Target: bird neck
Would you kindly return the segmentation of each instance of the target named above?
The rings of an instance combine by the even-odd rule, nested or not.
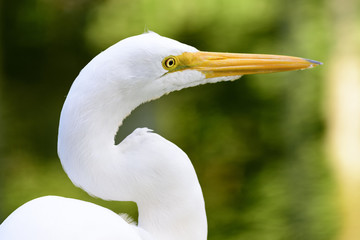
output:
[[[58,137],[58,154],[65,171],[73,183],[77,186],[83,189],[91,195],[107,200],[118,200],[129,201],[128,194],[122,194],[120,197],[115,195],[119,190],[119,185],[126,183],[127,173],[123,170],[122,166],[126,161],[120,154],[114,139],[119,126],[122,122],[141,102],[130,101],[126,101],[125,94],[114,95],[114,90],[109,87],[105,88],[101,85],[92,84],[93,79],[100,76],[93,75],[85,68],[74,82],[68,94],[62,109],[60,119]]]
[[[106,200],[125,201],[133,201],[137,203],[139,210],[139,227],[143,229],[156,239],[162,240],[171,239],[205,240],[207,236],[207,223],[203,195],[195,171],[186,155],[173,144],[154,133],[135,134],[136,130],[118,145],[114,145],[114,137],[123,120],[134,108],[143,103],[124,93],[114,96],[112,91],[106,92],[110,88],[100,89],[93,86],[85,88],[80,75],[73,85],[68,95],[62,110],[59,127],[58,148],[58,153],[64,169],[74,184],[82,188],[90,194]],[[157,155],[162,162],[155,162],[156,168],[148,164],[152,164],[150,156],[158,150],[172,148],[178,157],[174,157],[172,151],[167,155],[161,152]],[[159,177],[165,175],[164,180],[160,179],[159,183],[166,183],[162,189],[151,190],[158,184],[149,184],[154,176]],[[137,158],[139,153],[144,159]],[[158,174],[159,167],[163,174]],[[145,141],[148,136],[150,141]]]
[[[166,194],[163,199],[150,200],[150,201],[137,203],[139,212],[138,226],[150,233],[155,239],[162,240],[185,240],[183,239],[192,240],[207,240],[207,222],[203,197],[201,192],[200,185],[195,185],[192,190],[187,189],[187,193],[182,195],[174,194]]]

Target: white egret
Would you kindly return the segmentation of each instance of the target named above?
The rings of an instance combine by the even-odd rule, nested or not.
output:
[[[245,74],[275,72],[302,69],[315,66],[318,62],[301,58],[273,55],[241,54],[202,52],[192,47],[151,32],[122,40],[98,55],[82,70],[74,82],[64,104],[61,114],[58,139],[58,153],[64,169],[73,183],[92,195],[107,200],[136,202],[139,212],[138,225],[129,224],[118,215],[107,209],[93,204],[78,200],[52,196],[43,197],[30,201],[13,212],[0,226],[0,240],[39,239],[112,239],[201,240],[207,239],[207,223],[203,195],[194,169],[187,155],[177,146],[146,128],[137,129],[116,146],[114,142],[114,137],[124,118],[130,114],[133,109],[143,103],[160,97],[170,92],[197,85],[222,81],[236,80]]]

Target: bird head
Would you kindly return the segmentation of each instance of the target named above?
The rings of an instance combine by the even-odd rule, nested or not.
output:
[[[246,74],[252,74],[288,71],[310,68],[322,63],[298,57],[276,55],[256,54],[244,54],[230,53],[208,52],[200,51],[193,47],[159,35],[153,32],[150,32],[128,38],[119,42],[106,50],[95,58],[96,66],[103,66],[106,73],[99,77],[111,81],[112,89],[120,88],[124,95],[128,91],[132,98],[135,97],[141,99],[140,103],[161,97],[162,95],[185,88],[208,83],[235,80]],[[103,61],[100,65],[97,61]],[[101,85],[104,86],[103,79]]]

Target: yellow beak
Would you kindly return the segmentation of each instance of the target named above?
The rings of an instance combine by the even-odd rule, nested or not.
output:
[[[187,52],[174,57],[177,62],[176,67],[169,72],[188,69],[197,70],[203,73],[208,78],[228,76],[233,76],[249,74],[267,73],[276,72],[289,71],[309,68],[323,64],[320,62],[296,57],[276,55],[254,54],[216,53],[218,52]]]

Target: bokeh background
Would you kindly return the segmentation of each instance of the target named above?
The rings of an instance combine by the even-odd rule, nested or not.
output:
[[[293,55],[323,61],[325,65],[309,70],[274,74],[245,76],[236,82],[208,85],[182,90],[141,106],[127,119],[118,134],[118,142],[137,127],[149,127],[182,148],[192,160],[204,192],[209,228],[208,240],[227,239],[275,240],[279,239],[308,240],[327,240],[331,239],[352,240],[360,239],[360,16],[360,2],[355,0],[222,0],[185,0],[181,1],[157,0],[0,0],[0,222],[23,203],[40,196],[59,195],[94,202],[118,212],[125,212],[136,218],[138,212],[134,203],[108,202],[92,198],[80,189],[74,187],[62,169],[56,153],[57,129],[59,114],[68,89],[83,66],[102,50],[124,38],[150,30],[207,51],[243,52]]]

